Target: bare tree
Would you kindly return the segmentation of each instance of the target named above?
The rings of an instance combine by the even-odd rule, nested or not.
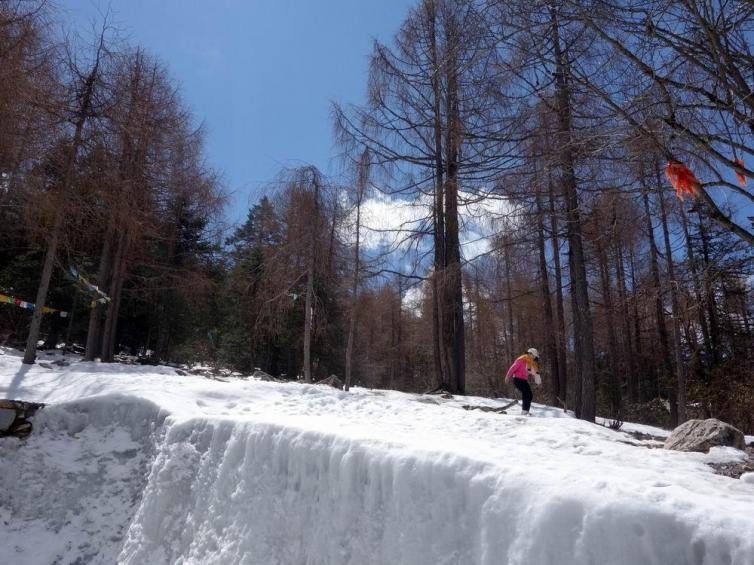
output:
[[[356,200],[355,204],[356,210],[354,255],[351,294],[350,316],[347,347],[346,352],[344,391],[348,391],[351,386],[354,339],[356,329],[357,311],[357,301],[360,278],[360,243],[361,221],[361,210],[363,199],[369,183],[369,152],[365,148],[360,158],[357,169],[356,192]]]
[[[75,104],[70,117],[74,129],[64,165],[54,219],[51,228],[36,298],[36,307],[32,318],[23,361],[27,364],[33,364],[36,357],[36,350],[44,306],[47,300],[47,294],[60,238],[66,216],[66,209],[71,198],[74,180],[76,161],[83,143],[84,131],[87,122],[93,114],[103,59],[107,54],[105,45],[107,28],[104,24],[95,48],[94,59],[89,69],[84,73],[79,70],[72,57],[69,57],[69,65],[73,76],[75,95]]]

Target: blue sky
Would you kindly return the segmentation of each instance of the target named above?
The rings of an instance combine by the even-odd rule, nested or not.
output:
[[[183,97],[207,131],[207,152],[210,163],[222,173],[227,188],[232,194],[227,216],[233,221],[244,219],[250,202],[255,202],[282,167],[311,163],[330,173],[337,171],[329,101],[361,103],[365,95],[368,59],[373,39],[388,41],[398,29],[414,0],[111,0],[60,0],[59,7],[68,30],[86,33],[109,5],[117,25],[133,45],[141,45],[164,61],[180,86]]]

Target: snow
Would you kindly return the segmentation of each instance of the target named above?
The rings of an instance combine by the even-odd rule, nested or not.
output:
[[[224,382],[193,375],[180,376],[171,368],[84,363],[22,367],[18,354],[9,350],[0,359],[0,396],[49,404],[34,417],[35,430],[26,441],[0,438],[0,543],[12,563],[311,564],[444,563],[575,564],[754,564],[754,483],[715,475],[707,463],[739,461],[742,452],[722,447],[705,454],[654,450],[655,443],[577,420],[556,409],[533,405],[534,418],[519,417],[520,407],[512,407],[507,415],[462,409],[464,404],[500,406],[507,401],[467,397],[453,399],[360,389],[347,393],[323,386],[230,379]]]
[[[628,432],[635,432],[661,438],[668,438],[673,431],[649,425],[624,422],[621,426],[621,431]],[[601,418],[599,417],[595,419],[597,423],[603,425],[609,425],[610,420],[606,418]]]

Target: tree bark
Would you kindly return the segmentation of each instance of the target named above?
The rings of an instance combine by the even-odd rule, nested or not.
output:
[[[656,169],[663,236],[664,240],[666,265],[671,301],[672,315],[671,324],[674,346],[674,364],[676,380],[675,403],[677,407],[675,421],[672,423],[676,426],[686,421],[686,376],[685,365],[682,359],[681,344],[680,319],[681,315],[678,294],[678,282],[676,278],[668,227],[667,214],[659,166]]]
[[[346,353],[345,376],[344,390],[349,391],[351,383],[353,348],[356,326],[357,306],[360,271],[360,241],[361,209],[362,199],[368,183],[368,163],[369,155],[366,149],[362,155],[359,167],[357,183],[356,222],[356,237],[354,255],[354,271],[351,292],[351,303],[349,329]]]
[[[621,406],[621,386],[619,376],[619,359],[617,339],[615,328],[616,324],[612,288],[608,259],[603,240],[605,232],[599,220],[597,226],[598,234],[595,241],[599,266],[599,270],[603,299],[603,305],[608,341],[609,368],[610,374],[610,385],[608,391],[608,400],[611,412],[610,417],[619,421],[622,415]]]
[[[595,386],[596,374],[593,344],[593,335],[591,311],[589,301],[585,258],[583,245],[579,198],[572,147],[571,118],[571,105],[568,81],[568,63],[561,47],[557,9],[550,4],[552,32],[556,70],[557,111],[560,152],[560,162],[563,177],[562,182],[567,214],[567,236],[569,244],[569,262],[575,345],[576,369],[577,373],[576,396],[577,401],[576,412],[577,418],[593,422],[596,414],[596,395]]]
[[[618,284],[619,297],[621,305],[621,316],[623,324],[625,365],[627,369],[627,386],[628,398],[630,402],[634,403],[638,402],[638,379],[636,363],[636,356],[634,352],[631,324],[631,315],[628,304],[628,289],[627,289],[623,247],[619,242],[616,242],[615,251],[615,259],[616,273]]]
[[[446,83],[445,106],[446,123],[445,138],[445,163],[446,167],[445,184],[445,275],[444,279],[445,291],[444,307],[445,321],[445,344],[448,361],[448,390],[454,393],[463,394],[465,390],[465,343],[461,259],[458,221],[459,155],[461,135],[460,114],[458,96],[456,48],[458,39],[457,31],[451,21],[445,21],[445,51],[444,55]]]
[[[561,266],[560,247],[558,219],[555,204],[555,193],[552,182],[548,174],[548,191],[550,211],[550,218],[551,240],[556,290],[557,338],[559,391],[562,396],[561,400],[567,405],[569,396],[568,395],[567,354],[566,349],[567,338],[565,324],[563,289]]]
[[[125,273],[129,243],[129,237],[127,231],[124,229],[119,236],[110,284],[110,301],[108,305],[104,326],[100,355],[102,362],[112,362],[114,358],[114,349],[117,331],[117,321],[119,316],[119,312],[123,282],[125,277]]]
[[[512,291],[511,270],[511,243],[506,239],[504,246],[504,256],[505,266],[504,273],[505,277],[506,293],[507,335],[506,343],[507,351],[507,356],[511,362],[517,352],[514,330],[514,316]]]
[[[710,351],[713,363],[716,364],[720,361],[720,344],[719,323],[717,311],[717,302],[715,297],[714,288],[711,282],[711,276],[710,271],[713,266],[710,257],[709,239],[707,230],[704,224],[704,217],[701,211],[697,208],[697,214],[699,222],[698,227],[700,240],[702,247],[702,284],[704,292],[704,304],[706,308],[709,327]]]
[[[314,317],[314,282],[316,259],[316,244],[318,233],[320,211],[319,210],[319,180],[318,173],[312,171],[313,206],[314,216],[311,223],[309,252],[308,257],[305,309],[305,319],[303,351],[304,375],[305,381],[309,383],[313,382],[311,359],[311,351]]]
[[[648,189],[644,185],[642,193],[642,198],[645,214],[647,236],[650,247],[650,266],[651,278],[654,289],[655,321],[660,348],[660,354],[665,371],[667,375],[672,375],[673,371],[670,353],[669,341],[666,324],[663,302],[663,295],[658,262],[658,250],[654,234],[654,228],[652,221],[649,202]],[[658,380],[654,387],[654,393],[659,395],[660,384]]]
[[[103,307],[99,302],[96,302],[90,312],[85,353],[84,357],[85,361],[93,361],[100,353]],[[104,292],[109,293],[109,288],[106,279],[110,270],[110,259],[112,251],[112,222],[111,220],[103,242],[97,276],[97,282],[99,286]]]
[[[433,358],[435,374],[440,386],[448,388],[448,372],[445,360],[444,325],[444,311],[442,303],[444,299],[445,249],[444,194],[444,163],[442,137],[441,104],[442,94],[440,84],[441,71],[437,49],[436,28],[436,9],[434,0],[429,0],[423,4],[427,13],[431,63],[433,70],[431,78],[431,85],[433,97],[434,176],[433,227],[434,259],[434,272],[432,278],[432,328]]]
[[[82,144],[83,130],[91,111],[94,89],[99,71],[100,55],[104,46],[101,38],[95,62],[85,80],[76,119],[74,133],[71,146],[67,156],[60,193],[58,199],[54,220],[46,252],[38,289],[23,360],[23,364],[34,364],[36,357],[36,349],[40,331],[44,307],[46,303],[53,268],[65,216],[65,212],[72,188],[75,171],[75,165],[79,150]]]
[[[539,190],[536,195],[538,246],[540,278],[540,290],[544,307],[545,337],[545,355],[548,360],[550,367],[551,397],[550,401],[553,406],[557,406],[560,395],[559,364],[555,333],[555,326],[549,282],[549,276],[547,266],[544,230],[544,213],[541,203]]]

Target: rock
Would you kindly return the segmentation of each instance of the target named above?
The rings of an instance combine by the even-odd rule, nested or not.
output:
[[[428,404],[437,405],[441,404],[437,400],[431,397],[420,397],[413,399],[417,402]]]
[[[0,408],[0,432],[6,432],[12,425],[16,418],[16,411],[12,409],[8,408]]]
[[[443,398],[449,399],[453,398],[452,394],[445,390],[440,387],[435,389],[425,391],[423,394],[428,395],[438,395]]]
[[[30,402],[17,400],[4,399],[0,399],[0,408],[5,408],[15,410],[20,416],[27,417],[34,414],[39,409],[44,407],[45,405],[41,403]]]
[[[24,419],[16,419],[10,428],[7,432],[7,434],[20,438],[24,438],[31,434],[32,428],[32,423]]]
[[[15,436],[21,438],[28,436],[32,430],[32,424],[28,419],[39,409],[43,407],[43,404],[14,400],[0,399],[0,437],[5,436]]]
[[[489,412],[501,414],[507,414],[506,410],[501,407],[496,408],[496,407],[485,406],[473,405],[463,405],[462,408],[466,410],[479,410],[483,412]]]
[[[717,419],[711,418],[704,420],[690,420],[677,427],[667,439],[664,445],[665,449],[685,451],[708,452],[712,446],[730,446],[738,449],[745,450],[744,434],[736,428]]]
[[[333,374],[328,377],[317,382],[316,384],[322,384],[331,386],[342,391],[344,383],[337,376]]]
[[[284,383],[289,382],[287,379],[285,374],[281,374],[280,377],[275,377],[266,373],[260,369],[256,369],[251,376],[252,378],[256,378],[263,381],[270,382]],[[245,379],[249,377],[246,376],[240,376],[239,378]]]

